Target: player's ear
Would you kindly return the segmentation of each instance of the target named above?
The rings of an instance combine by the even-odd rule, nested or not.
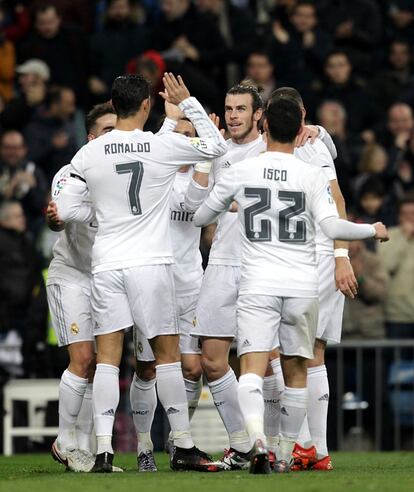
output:
[[[263,115],[263,110],[264,109],[260,108],[256,110],[253,116],[255,122],[256,121],[260,121]]]
[[[268,133],[269,132],[269,128],[267,119],[265,118],[263,122],[263,128],[264,132]]]
[[[149,113],[150,109],[150,98],[145,98],[147,99],[144,99],[141,106],[143,110],[147,113]]]
[[[306,117],[306,111],[304,107],[302,105],[301,109],[302,113],[302,123],[304,126],[304,124]]]

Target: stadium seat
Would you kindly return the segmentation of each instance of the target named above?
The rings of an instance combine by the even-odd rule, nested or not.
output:
[[[20,436],[28,437],[43,436],[56,436],[58,432],[58,427],[47,427],[36,425],[35,410],[36,406],[44,406],[45,402],[58,400],[59,394],[59,379],[11,379],[4,387],[4,409],[3,426],[4,430],[3,441],[3,449],[4,455],[9,456],[13,454],[13,437]],[[13,401],[27,401],[28,405],[28,427],[14,427],[13,420]]]

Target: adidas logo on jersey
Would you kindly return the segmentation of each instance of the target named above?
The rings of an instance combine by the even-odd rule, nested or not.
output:
[[[169,407],[166,412],[168,416],[169,415],[172,415],[180,412],[179,411],[179,410],[173,407]]]
[[[227,168],[231,167],[231,163],[229,161],[225,161],[222,165],[221,167],[223,168]]]
[[[243,346],[251,346],[251,344],[249,340],[247,339],[245,339],[243,343]]]
[[[100,415],[104,416],[114,416],[115,414],[114,409],[110,408],[112,409],[110,409]]]
[[[289,415],[285,407],[282,407],[281,410],[280,409],[282,415],[289,416]]]
[[[318,401],[329,401],[329,394],[325,394],[319,398]]]

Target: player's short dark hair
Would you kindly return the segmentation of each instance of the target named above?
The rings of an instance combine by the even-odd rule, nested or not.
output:
[[[124,119],[132,116],[140,110],[141,105],[144,100],[150,97],[150,84],[145,78],[140,75],[134,74],[130,74],[117,77],[112,84],[111,98],[113,106],[118,117]]]
[[[116,114],[115,110],[110,102],[107,102],[95,105],[87,114],[85,118],[85,128],[88,135],[91,131],[96,124],[96,123],[99,118],[108,114]]]
[[[245,79],[238,84],[232,87],[227,91],[227,95],[250,94],[252,98],[252,102],[253,112],[255,112],[259,109],[263,109],[264,105],[263,100],[260,94],[262,90],[261,88],[257,86],[254,82],[248,79]]]
[[[273,140],[282,143],[289,143],[294,141],[301,127],[302,121],[302,111],[300,105],[291,99],[282,99],[271,101],[266,110],[266,117],[268,125],[268,130],[272,139]]]
[[[295,102],[298,106],[302,108],[304,107],[303,100],[299,92],[295,88],[286,86],[287,87],[282,87],[277,89],[273,91],[269,99],[268,104],[281,100],[289,100]]]

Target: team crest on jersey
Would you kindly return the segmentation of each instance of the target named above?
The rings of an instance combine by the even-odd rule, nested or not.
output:
[[[194,328],[195,326],[196,328],[197,321],[196,317],[194,317],[192,323]]]
[[[80,330],[79,325],[78,327],[77,323],[72,323],[70,329],[71,329],[71,333],[74,335],[75,335],[79,334]]]
[[[198,137],[193,137],[195,138],[190,138],[190,144],[194,147],[198,149],[205,150],[207,149],[207,143],[202,139]]]
[[[67,180],[67,178],[66,176],[62,176],[58,181],[53,191],[53,197],[57,197],[60,193],[60,192],[63,188]]]

